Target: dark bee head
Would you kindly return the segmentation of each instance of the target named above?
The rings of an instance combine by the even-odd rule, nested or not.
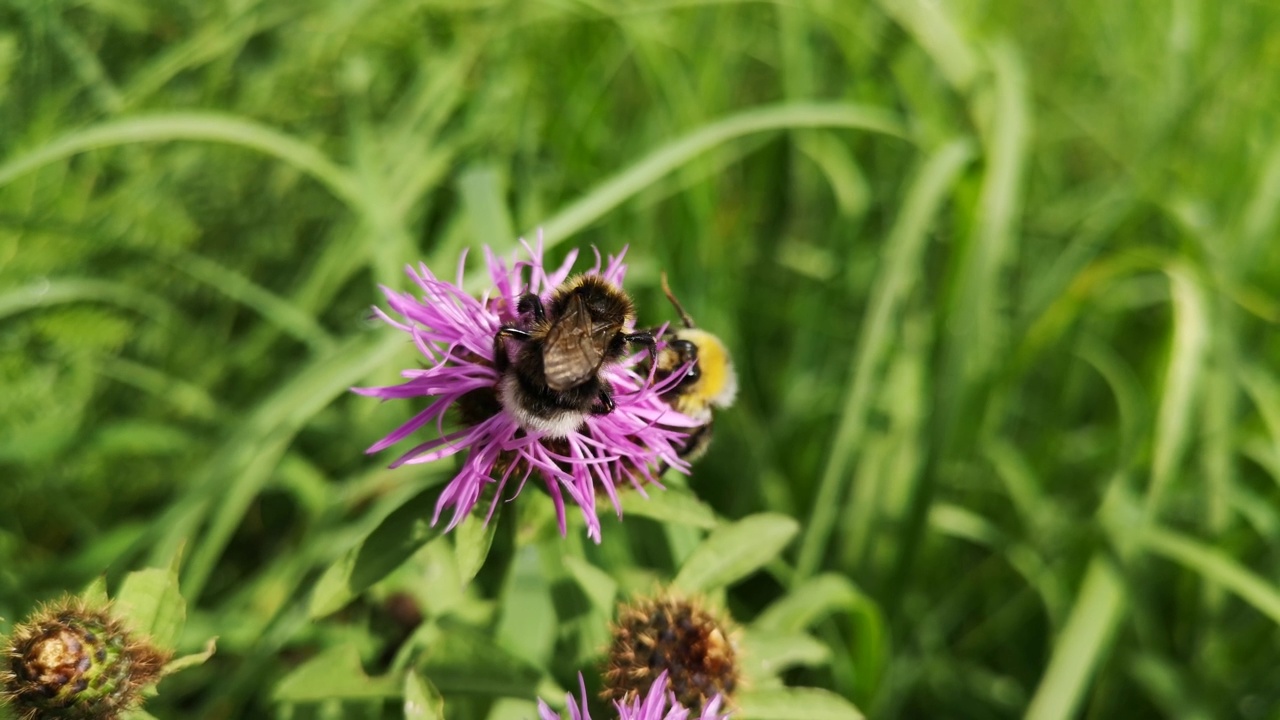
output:
[[[698,348],[695,343],[676,334],[673,334],[674,339],[670,340],[662,351],[657,354],[657,367],[655,373],[656,378],[660,383],[681,367],[688,365],[688,371],[664,397],[669,403],[677,396],[699,381],[701,374],[701,367],[698,362]]]
[[[668,377],[681,367],[688,366],[689,370],[676,386],[665,392],[662,399],[680,412],[704,423],[709,427],[713,407],[726,407],[732,404],[737,388],[736,375],[726,347],[718,337],[697,327],[692,318],[674,295],[663,272],[661,279],[662,290],[680,317],[684,326],[668,330],[666,346],[656,356],[655,377],[660,381]],[[698,441],[704,449],[710,437],[708,433]]]

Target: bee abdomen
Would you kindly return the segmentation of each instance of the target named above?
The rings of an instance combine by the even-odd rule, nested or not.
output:
[[[542,433],[551,437],[564,437],[580,427],[589,413],[599,393],[599,380],[594,377],[579,385],[563,391],[552,391],[529,373],[515,372],[504,375],[499,388],[499,398],[503,406],[525,429]]]

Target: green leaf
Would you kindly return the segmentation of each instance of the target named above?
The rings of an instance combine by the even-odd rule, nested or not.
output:
[[[674,585],[687,592],[702,592],[726,586],[752,573],[776,557],[795,536],[799,528],[798,523],[791,517],[779,514],[763,513],[750,516],[734,523],[719,527],[696,549],[684,564],[674,581]]]
[[[807,634],[764,632],[748,630],[742,640],[742,659],[749,669],[745,674],[758,680],[765,677],[775,677],[785,670],[795,666],[817,667],[829,664],[832,653],[827,646]]]
[[[537,696],[541,672],[529,663],[495,644],[487,635],[473,628],[456,623],[442,622],[437,635],[426,645],[427,649],[419,665],[423,673],[443,692],[450,695],[455,693],[474,694],[495,697],[510,697],[530,699]]]
[[[850,651],[857,670],[857,698],[868,699],[875,693],[887,664],[888,653],[887,630],[882,612],[875,601],[866,596],[847,578],[833,574],[823,574],[812,578],[797,586],[761,613],[748,631],[755,633],[784,634],[798,633],[827,617],[838,613],[848,618],[851,624],[852,641]]]
[[[394,697],[400,694],[399,683],[390,676],[371,678],[364,672],[356,647],[350,645],[342,645],[329,649],[295,669],[278,683],[274,699],[283,702],[315,702],[334,699],[347,700],[372,699]]]
[[[509,575],[500,599],[500,615],[496,631],[497,642],[510,651],[532,663],[542,663],[548,660],[553,652],[558,625],[558,621],[547,575],[543,566],[538,545],[526,545],[519,548],[511,564]]]
[[[690,491],[669,487],[667,490],[649,489],[647,499],[636,492],[624,492],[620,494],[624,515],[646,517],[666,523],[672,523],[706,529],[714,529],[718,523],[714,510],[694,496]]]
[[[537,704],[531,701],[514,699],[500,699],[493,703],[491,710],[485,720],[528,720],[539,717]],[[558,709],[563,709],[563,692],[559,698],[559,705],[548,702],[551,707]]]
[[[483,566],[489,554],[500,520],[502,503],[487,524],[485,515],[479,512],[473,513],[459,524],[453,533],[457,563],[461,583],[464,587],[473,579]]]
[[[795,632],[811,626],[815,622],[836,612],[853,607],[866,600],[847,578],[833,574],[824,574],[810,579],[792,590],[761,613],[753,624],[753,628],[778,632]]]
[[[444,526],[432,527],[430,522],[441,487],[437,486],[423,491],[387,516],[358,547],[348,552],[326,570],[317,583],[310,600],[309,615],[313,619],[326,616],[344,607],[372,585],[392,572],[428,542],[438,536]]]
[[[444,720],[444,701],[438,690],[427,680],[415,672],[411,671],[406,674],[404,693],[404,720]]]
[[[864,716],[854,705],[844,698],[829,691],[816,688],[782,688],[742,692],[737,699],[741,717],[753,720],[861,720]]]
[[[203,664],[216,652],[216,637],[209,639],[203,651],[174,659],[165,665],[162,671],[162,675],[167,676],[191,667],[195,667]]]
[[[131,629],[148,636],[154,643],[163,648],[174,648],[185,622],[185,602],[179,592],[177,575],[173,571],[154,568],[131,573],[126,577],[114,603],[117,615],[129,623]]]
[[[106,580],[105,575],[99,575],[84,588],[78,596],[90,607],[101,607],[106,605],[109,601],[106,586]]]
[[[593,606],[607,617],[611,617],[614,612],[618,588],[618,583],[607,573],[584,560],[575,556],[566,556],[562,559],[566,569],[586,595]]]

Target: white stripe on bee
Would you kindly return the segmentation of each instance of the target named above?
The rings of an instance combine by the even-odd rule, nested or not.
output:
[[[513,374],[507,374],[502,379],[499,386],[499,399],[504,408],[526,430],[540,432],[549,437],[556,438],[564,438],[579,428],[585,420],[588,413],[569,410],[559,410],[549,417],[538,416],[530,412],[521,402],[523,391],[520,387],[518,379]]]

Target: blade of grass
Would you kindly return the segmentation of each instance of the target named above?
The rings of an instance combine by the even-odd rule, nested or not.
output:
[[[983,452],[1003,485],[1005,493],[1016,511],[1024,527],[1033,529],[1051,510],[1051,501],[1041,489],[1042,479],[1038,477],[1026,455],[1004,437],[991,437],[984,442]]]
[[[1174,262],[1166,270],[1170,283],[1174,324],[1169,363],[1165,377],[1157,416],[1150,481],[1144,509],[1149,521],[1157,517],[1166,492],[1177,472],[1178,466],[1189,443],[1189,435],[1209,341],[1209,326],[1204,292],[1190,267],[1180,262]]]
[[[1205,580],[1216,584],[1228,590],[1276,623],[1280,625],[1280,588],[1243,566],[1227,553],[1182,534],[1158,527],[1150,527],[1142,535],[1142,546],[1149,551],[1162,556],[1203,576]]]
[[[923,165],[911,183],[900,214],[885,243],[884,269],[877,277],[853,359],[853,374],[829,455],[803,536],[794,581],[797,585],[816,572],[828,543],[848,475],[848,467],[864,432],[876,382],[896,334],[892,324],[913,287],[933,220],[947,193],[973,155],[971,143],[957,139],[936,151]]]
[[[909,136],[897,118],[878,108],[853,104],[827,103],[796,103],[752,109],[711,123],[661,147],[625,169],[600,183],[596,188],[543,222],[542,227],[544,244],[548,249],[590,224],[666,175],[710,149],[739,137],[756,133],[798,128],[838,128],[859,129],[905,139]],[[0,167],[0,185],[5,177]],[[533,237],[533,232],[526,232],[525,237]]]
[[[1034,590],[1043,603],[1048,617],[1056,627],[1063,617],[1069,596],[1061,586],[1049,563],[1031,546],[1008,537],[994,524],[980,515],[962,507],[940,502],[931,507],[929,519],[930,530],[984,547],[1003,560],[1023,578],[1029,588]],[[968,632],[975,633],[983,625],[979,624]]]
[[[226,56],[256,34],[263,33],[296,17],[297,9],[290,7],[279,7],[260,2],[250,2],[228,7],[229,11],[238,14],[215,23],[201,23],[193,35],[178,43],[169,45],[129,78],[123,92],[123,102],[126,109],[141,105],[148,98],[159,91],[172,79],[182,73]]]
[[[990,53],[995,79],[993,96],[989,107],[979,105],[975,110],[985,122],[983,145],[987,165],[971,234],[961,251],[958,280],[950,297],[947,325],[954,340],[950,380],[971,389],[986,379],[1007,344],[1000,330],[1008,322],[1003,313],[1002,275],[1017,246],[1016,226],[1021,212],[1022,179],[1031,134],[1029,102],[1023,63],[1012,47],[1003,42],[993,44]],[[965,407],[962,403],[955,403],[953,413]]]
[[[224,417],[226,411],[204,387],[146,365],[118,356],[105,356],[94,366],[102,375],[150,394],[163,401],[180,414],[205,420],[214,420]]]
[[[883,10],[902,26],[933,59],[940,72],[958,92],[967,93],[982,68],[977,53],[967,43],[961,30],[946,13],[947,5],[923,0],[880,0],[879,4]]]
[[[1280,142],[1273,144],[1266,156],[1257,185],[1244,211],[1241,232],[1241,250],[1237,256],[1242,265],[1237,270],[1245,270],[1253,266],[1260,249],[1268,247],[1273,240],[1277,219],[1280,215]]]
[[[1236,461],[1237,443],[1233,426],[1239,414],[1240,390],[1238,380],[1241,370],[1237,345],[1239,312],[1225,297],[1215,296],[1212,303],[1212,337],[1205,343],[1211,345],[1206,352],[1208,356],[1204,377],[1203,410],[1200,414],[1202,424],[1198,434],[1200,463],[1206,494],[1204,523],[1211,537],[1218,537],[1231,526],[1234,517],[1229,504],[1237,481]]]
[[[285,299],[256,284],[244,276],[209,259],[193,253],[183,253],[168,259],[173,266],[256,312],[286,333],[311,348],[313,352],[324,353],[332,349],[334,342],[329,333],[309,314]]]
[[[395,207],[392,190],[387,181],[387,176],[395,160],[405,156],[423,159],[414,149],[388,147],[379,140],[379,130],[362,114],[353,112],[348,133],[348,155],[351,159],[351,177],[359,187],[360,196],[366,199],[363,218],[367,231],[363,234],[365,255],[368,259],[375,283],[385,285],[400,279],[405,263],[416,255],[413,239]]]
[[[1273,373],[1255,363],[1247,363],[1241,369],[1238,375],[1241,380],[1243,388],[1248,395],[1260,417],[1273,450],[1280,451],[1280,384]]]
[[[790,102],[804,102],[816,96],[814,85],[817,74],[815,66],[814,48],[810,38],[816,29],[806,8],[788,5],[780,5],[775,8],[778,30],[778,41],[784,98]],[[791,236],[808,237],[814,233],[810,225],[819,214],[815,208],[821,197],[820,179],[814,164],[804,162],[802,149],[817,132],[813,130],[795,131],[790,145],[787,171],[794,194],[792,201],[786,204],[788,216],[784,233]]]
[[[188,599],[193,602],[198,599],[216,563],[249,504],[265,482],[296,434],[313,416],[360,379],[404,348],[403,338],[385,332],[375,339],[361,335],[347,340],[331,353],[315,359],[275,393],[260,404],[203,466],[203,471],[192,481],[193,493],[187,501],[176,506],[167,521],[157,525],[166,529],[153,551],[154,558],[164,561],[182,545],[184,539],[192,538],[201,521],[211,508],[213,516],[205,533],[196,541],[185,565],[182,586]]]
[[[513,225],[505,203],[505,184],[496,167],[492,163],[472,167],[462,173],[459,183],[462,200],[475,242],[493,247],[506,247],[515,240]]]
[[[1031,109],[1023,61],[1007,40],[990,43],[989,52],[994,79],[991,97],[979,94],[972,106],[982,131],[985,168],[973,223],[955,262],[956,281],[942,299],[939,319],[940,370],[935,376],[934,410],[931,421],[932,444],[903,525],[901,549],[888,583],[889,602],[896,602],[907,586],[922,538],[941,465],[956,455],[966,455],[981,442],[984,427],[998,418],[990,391],[994,375],[1007,353],[1010,322],[1007,266],[1013,262],[1022,210],[1023,178],[1031,137]]]
[[[120,112],[124,105],[122,97],[100,60],[89,47],[83,38],[64,22],[61,11],[52,4],[20,3],[15,7],[25,10],[30,22],[52,38],[66,56],[73,71],[104,113],[113,114]]]
[[[87,278],[59,278],[54,280],[42,279],[0,294],[0,319],[8,317],[27,311],[60,304],[79,302],[101,302],[137,311],[163,326],[175,326],[180,316],[177,309],[160,297],[126,284]]]
[[[894,532],[884,532],[901,522],[920,483],[928,439],[925,435],[931,400],[929,396],[930,348],[934,338],[933,314],[926,309],[914,307],[901,315],[901,339],[890,354],[876,403],[885,412],[887,425],[882,432],[864,432],[864,439],[859,443],[845,506],[838,522],[842,558],[858,577],[884,577],[884,562],[897,555],[899,539]]]
[[[0,186],[6,185],[16,178],[47,165],[87,151],[123,145],[181,140],[225,143],[257,151],[280,160],[305,172],[320,182],[359,214],[366,215],[366,203],[359,186],[348,173],[313,146],[264,125],[225,114],[186,112],[141,115],[105,123],[69,133],[34,150],[0,164]]]
[[[1126,594],[1118,572],[1110,560],[1096,555],[1088,566],[1078,596],[1066,623],[1058,636],[1047,668],[1024,715],[1025,720],[1065,720],[1074,717],[1087,692],[1090,679],[1110,646],[1116,629],[1123,615],[1126,599]]]
[[[1141,382],[1134,370],[1116,351],[1112,345],[1102,342],[1095,338],[1086,338],[1079,346],[1077,353],[1080,358],[1091,365],[1103,378],[1111,390],[1119,417],[1118,437],[1119,441],[1119,458],[1123,467],[1135,462],[1145,451],[1151,420],[1151,403]]]

